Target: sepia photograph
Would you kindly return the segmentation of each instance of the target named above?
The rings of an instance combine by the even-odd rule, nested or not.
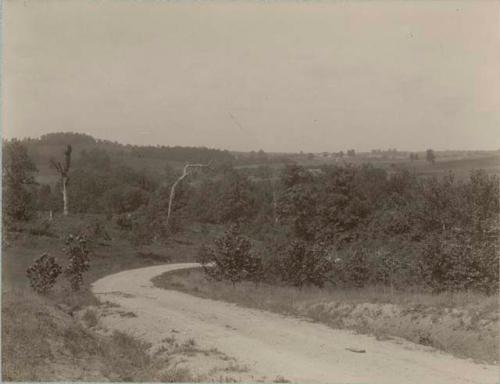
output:
[[[43,382],[381,384],[500,384],[499,294],[500,246],[500,0],[5,0],[1,3],[0,86],[2,154],[1,267],[1,382]]]

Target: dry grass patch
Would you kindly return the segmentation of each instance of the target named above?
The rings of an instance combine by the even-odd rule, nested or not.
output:
[[[69,314],[57,308],[49,298],[43,297],[24,289],[18,289],[3,295],[2,312],[2,380],[7,381],[134,381],[159,381],[166,382],[195,381],[196,378],[190,376],[188,370],[165,369],[169,362],[163,358],[149,354],[149,345],[123,333],[115,332],[109,337],[101,336],[85,328]],[[95,310],[89,309],[83,315],[84,323],[89,326],[96,326],[98,318]]]

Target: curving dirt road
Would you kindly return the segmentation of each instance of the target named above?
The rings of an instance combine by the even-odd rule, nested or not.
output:
[[[496,366],[477,364],[407,342],[379,341],[372,337],[355,334],[349,331],[332,329],[323,325],[267,312],[239,307],[232,304],[194,297],[180,292],[161,289],[153,286],[151,278],[166,272],[198,266],[194,264],[185,263],[156,266],[126,271],[105,277],[94,283],[92,291],[103,302],[111,302],[136,315],[120,317],[109,316],[101,319],[107,328],[125,331],[157,346],[161,341],[173,333],[186,337],[192,337],[201,346],[218,350],[237,359],[240,364],[244,364],[252,378],[269,381],[278,379],[304,383],[407,383],[448,383],[452,384],[469,383],[498,383],[499,372]],[[365,353],[355,353],[345,348],[365,350]]]

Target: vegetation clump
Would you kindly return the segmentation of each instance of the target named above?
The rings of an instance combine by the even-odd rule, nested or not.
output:
[[[30,284],[34,291],[40,294],[45,294],[53,287],[58,277],[61,273],[62,269],[56,262],[54,257],[44,254],[36,260],[26,271]]]
[[[226,231],[222,237],[215,239],[213,247],[203,247],[199,256],[199,260],[202,264],[206,275],[217,281],[226,280],[230,281],[233,285],[244,280],[252,280],[256,281],[260,280],[263,272],[262,263],[259,257],[251,254],[251,242],[240,234],[240,230],[239,225],[233,223]]]
[[[303,241],[297,240],[293,240],[286,250],[284,258],[281,260],[280,269],[282,280],[296,287],[301,287],[305,285],[313,285],[321,288],[329,278],[330,271],[332,270],[332,262],[327,258],[326,248],[319,246],[312,246]]]
[[[71,287],[73,291],[79,291],[82,283],[83,283],[83,273],[89,270],[89,250],[87,244],[87,239],[82,235],[72,236],[74,235],[69,235],[66,241],[66,245],[65,251],[69,258],[69,263],[66,267],[64,272],[68,279]]]

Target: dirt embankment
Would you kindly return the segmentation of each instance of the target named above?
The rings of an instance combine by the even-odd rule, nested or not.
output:
[[[202,349],[219,351],[225,355],[234,358],[250,380],[287,380],[304,383],[352,383],[356,382],[389,383],[496,383],[498,378],[497,367],[459,359],[424,346],[402,341],[380,341],[373,337],[356,334],[349,331],[333,329],[324,325],[258,310],[239,307],[232,304],[194,297],[183,293],[154,287],[150,279],[163,273],[193,266],[195,264],[173,264],[126,271],[99,280],[93,284],[93,292],[102,301],[107,301],[120,306],[122,311],[135,314],[123,317],[102,314],[98,322],[105,327],[129,333],[153,344],[153,348],[161,348],[163,341],[175,334],[179,338],[193,338]]]
[[[299,306],[297,312],[336,328],[352,329],[362,333],[372,334],[379,338],[385,338],[391,336],[401,337],[412,342],[433,347],[450,352],[457,356],[468,358],[472,357],[476,360],[497,364],[499,339],[498,330],[498,312],[494,311],[482,313],[472,310],[445,308],[427,307],[422,305],[408,306],[402,306],[391,304],[380,304],[366,303],[358,304],[333,302]]]
[[[435,295],[424,293],[385,292],[384,290],[356,289],[318,289],[313,287],[299,288],[261,283],[257,286],[250,282],[243,282],[234,287],[228,282],[219,282],[208,280],[202,270],[196,268],[164,274],[153,279],[155,286],[166,289],[172,289],[200,297],[234,303],[246,307],[260,309],[282,314],[313,320],[337,329],[348,329],[364,334],[373,335],[380,340],[401,338],[419,344],[435,348],[461,358],[470,358],[478,362],[496,364],[498,360],[499,337],[498,333],[499,315],[497,298],[473,293],[444,293]]]

